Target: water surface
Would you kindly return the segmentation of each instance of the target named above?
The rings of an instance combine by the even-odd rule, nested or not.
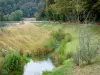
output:
[[[42,72],[45,71],[52,71],[53,67],[54,69],[55,67],[50,59],[46,59],[48,60],[38,61],[29,60],[31,61],[25,65],[24,70],[24,74],[22,75],[42,75]]]

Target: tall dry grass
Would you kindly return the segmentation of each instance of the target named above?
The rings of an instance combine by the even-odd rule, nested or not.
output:
[[[22,54],[24,54],[28,52],[30,53],[35,52],[39,52],[37,51],[38,49],[36,48],[42,48],[41,46],[45,40],[47,40],[49,38],[51,31],[49,31],[45,29],[39,27],[33,24],[25,24],[23,25],[12,25],[8,27],[0,28],[0,48],[1,52],[5,52],[4,51],[6,52],[8,50],[14,50],[12,51],[16,50],[20,52]]]

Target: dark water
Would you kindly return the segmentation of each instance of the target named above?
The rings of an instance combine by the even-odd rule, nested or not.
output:
[[[8,25],[4,22],[0,22],[0,27],[4,27]]]
[[[4,27],[10,25],[16,24],[20,22],[18,21],[0,21],[0,27]]]

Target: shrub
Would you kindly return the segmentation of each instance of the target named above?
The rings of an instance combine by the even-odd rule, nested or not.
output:
[[[51,58],[56,66],[57,66],[61,65],[66,58],[66,52],[65,51],[66,43],[71,41],[72,40],[72,36],[68,33],[66,34],[62,29],[58,29],[60,30],[54,32],[53,34],[52,32],[52,36],[49,41],[49,42],[46,43],[46,45],[56,51],[51,54]]]
[[[63,39],[58,49],[58,52],[63,55],[67,54],[66,53],[65,50],[66,44],[67,42],[65,38],[64,41]]]
[[[67,41],[68,42],[72,41],[72,37],[70,33],[67,33],[65,38]]]
[[[78,65],[79,63],[79,65],[83,63],[84,62],[88,63],[86,64],[91,64],[93,59],[95,58],[98,53],[98,49],[99,49],[97,44],[93,43],[91,34],[88,32],[87,28],[82,28],[84,29],[81,29],[79,36],[79,46],[78,50],[75,55],[74,58],[75,63]]]
[[[59,29],[59,30],[52,33],[52,37],[59,41],[60,41],[65,38],[66,34],[64,33],[63,29]]]
[[[80,55],[78,54],[80,54],[78,50],[73,56],[73,60],[76,65],[80,65]]]
[[[72,40],[71,35],[69,33],[65,36],[67,37],[63,39],[60,43],[58,50],[59,53],[63,55],[66,55],[66,49],[65,51],[66,47],[66,44]]]
[[[67,58],[68,59],[73,57],[73,52],[68,52],[66,56]]]
[[[11,55],[7,55],[4,62],[2,73],[2,75],[12,75],[10,74],[14,75],[18,75],[17,74],[21,75],[21,74],[23,70],[23,66],[24,66],[22,62],[21,56],[18,54],[9,54]]]
[[[70,42],[72,40],[72,36],[68,33],[67,34],[61,29],[58,30],[52,33],[51,38],[50,37],[49,42],[48,40],[45,44],[45,46],[52,49],[52,51],[58,48],[58,52],[62,54],[66,53],[65,52],[64,50],[67,42]]]
[[[59,47],[60,43],[58,40],[52,37],[43,45],[50,48],[52,49],[50,50],[54,49],[53,50]]]

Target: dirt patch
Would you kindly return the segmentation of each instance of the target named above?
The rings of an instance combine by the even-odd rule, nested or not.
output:
[[[94,65],[90,65],[83,67],[79,68],[81,67],[74,67],[74,75],[100,75],[100,65],[98,64],[92,64]]]

